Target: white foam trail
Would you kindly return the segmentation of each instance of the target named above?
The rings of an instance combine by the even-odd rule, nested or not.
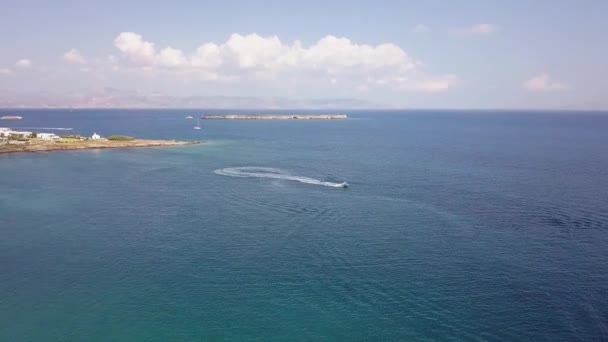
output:
[[[289,180],[296,181],[301,183],[339,188],[344,188],[348,187],[348,183],[345,182],[339,183],[325,181],[321,181],[313,178],[301,176],[293,175],[286,171],[281,169],[265,167],[232,167],[230,168],[226,168],[215,170],[214,173],[225,176],[236,177],[245,177],[265,178]]]

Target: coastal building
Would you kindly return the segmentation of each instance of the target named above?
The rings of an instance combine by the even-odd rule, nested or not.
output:
[[[96,133],[94,133],[91,137],[92,140],[97,140],[101,139],[101,136]]]
[[[3,132],[4,134],[9,136],[21,138],[23,139],[31,137],[32,133],[33,132],[23,131],[16,131],[11,130]]]
[[[10,138],[13,140],[16,139],[24,139],[33,138],[33,132],[27,131],[16,131],[9,128],[0,127],[0,139],[7,140]],[[53,133],[36,133],[36,138],[43,140],[53,140],[60,139],[60,137]]]
[[[37,136],[38,139],[45,140],[49,141],[54,140],[60,139],[61,138],[57,135],[53,133],[38,133]]]
[[[0,141],[4,141],[8,140],[9,134],[7,133],[11,130],[7,128],[1,128],[0,126]]]

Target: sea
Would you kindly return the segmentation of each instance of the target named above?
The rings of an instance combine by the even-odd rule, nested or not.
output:
[[[3,115],[18,113],[24,119],[0,121],[0,125],[31,131],[89,135],[124,134],[144,138],[203,141],[197,146],[0,154],[0,341],[608,341],[608,112],[543,111],[468,111],[464,110],[346,111],[348,120],[231,121],[201,120],[202,130],[192,129],[203,110],[0,110]]]

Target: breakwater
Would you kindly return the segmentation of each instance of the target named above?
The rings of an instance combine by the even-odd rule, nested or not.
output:
[[[347,115],[343,114],[206,114],[201,116],[202,119],[211,119],[234,120],[328,120],[347,119]]]

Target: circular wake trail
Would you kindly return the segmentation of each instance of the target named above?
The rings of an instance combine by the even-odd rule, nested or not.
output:
[[[279,179],[295,181],[302,183],[308,184],[325,186],[339,188],[345,188],[349,185],[345,182],[337,183],[335,182],[323,181],[308,177],[293,175],[286,171],[281,169],[266,167],[231,167],[216,170],[213,172],[219,175],[232,177],[253,178],[262,178]]]

